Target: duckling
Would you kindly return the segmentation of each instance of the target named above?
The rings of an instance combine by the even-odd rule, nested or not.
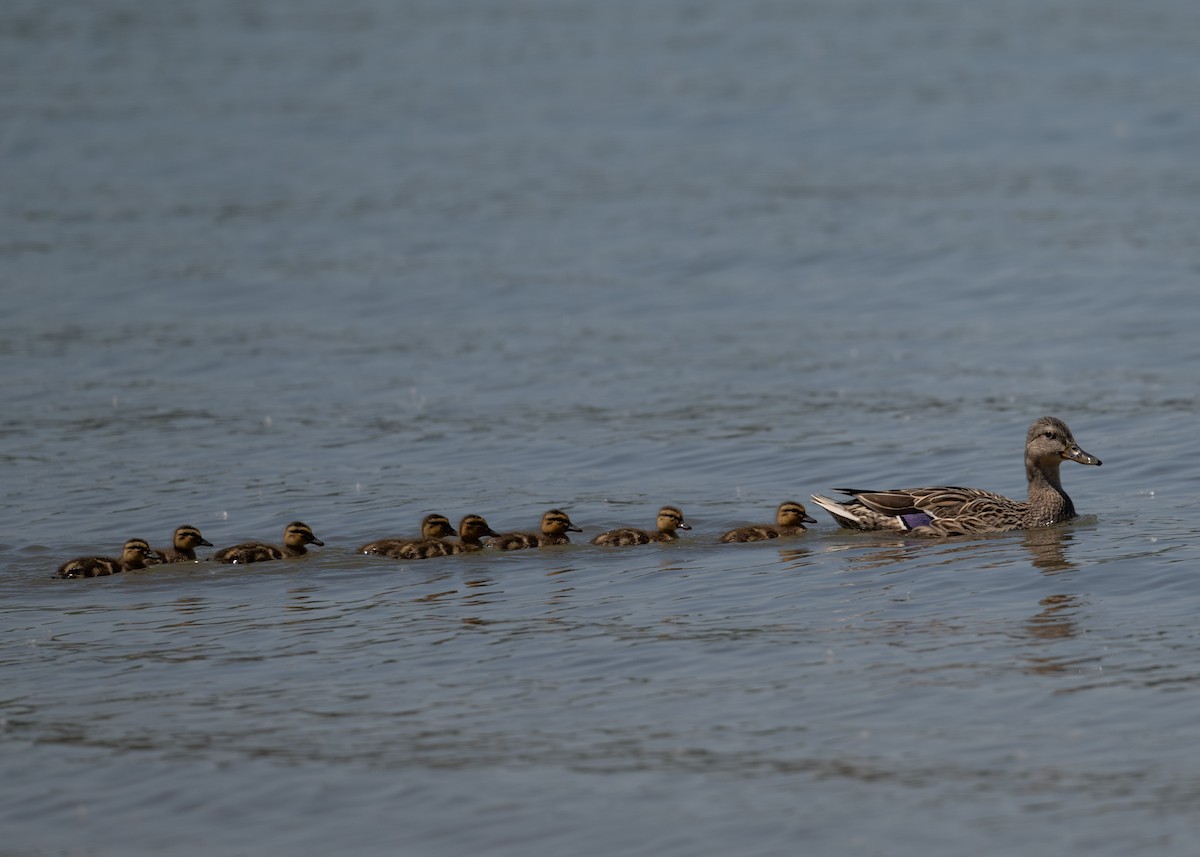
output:
[[[420,541],[439,539],[456,535],[455,531],[446,517],[440,514],[429,514],[424,517],[421,523],[421,536],[414,538],[395,538],[378,540],[364,545],[358,549],[358,553],[388,556],[390,551],[398,550],[402,545],[409,544]]]
[[[731,530],[721,536],[719,542],[723,543],[744,542],[773,539],[783,536],[795,536],[807,531],[802,523],[816,523],[815,519],[808,515],[803,505],[794,501],[786,501],[777,506],[776,525],[751,525]]]
[[[664,506],[658,512],[655,531],[651,532],[633,528],[625,528],[608,531],[597,536],[592,540],[592,544],[607,546],[639,545],[654,542],[669,542],[677,539],[676,529],[688,530],[692,529],[684,520],[682,511],[675,506]]]
[[[299,521],[294,521],[286,526],[283,532],[283,548],[260,542],[248,542],[225,548],[215,553],[212,558],[219,563],[241,564],[300,556],[307,553],[306,544],[325,545],[322,541],[316,538],[309,526]]]
[[[153,550],[144,539],[130,539],[124,543],[122,555],[118,558],[96,556],[76,558],[65,563],[57,569],[56,576],[60,578],[86,578],[111,575],[128,570],[145,568],[148,554]]]
[[[195,546],[212,546],[212,543],[205,539],[196,527],[189,525],[177,527],[173,535],[173,548],[162,550],[152,550],[147,559],[147,564],[150,565],[191,561],[196,561]]]
[[[462,518],[458,529],[459,539],[457,543],[438,538],[420,540],[399,545],[394,549],[387,551],[384,555],[397,559],[420,559],[478,551],[483,549],[482,537],[498,536],[490,527],[484,518],[478,515],[470,514]]]
[[[571,522],[567,514],[557,509],[552,509],[542,515],[539,533],[525,532],[513,532],[500,535],[493,539],[491,546],[500,550],[513,550],[546,546],[570,544],[566,532],[583,532]]]

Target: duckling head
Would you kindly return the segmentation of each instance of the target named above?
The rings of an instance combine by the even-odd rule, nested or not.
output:
[[[424,517],[421,523],[421,536],[425,539],[441,538],[455,535],[455,531],[446,516],[439,514],[429,514]]]
[[[582,532],[581,528],[574,525],[566,514],[560,510],[553,509],[546,512],[541,518],[541,532],[546,535],[557,536],[569,532]]]
[[[146,540],[137,538],[128,540],[124,544],[121,560],[123,563],[132,564],[138,566],[144,566],[146,558],[151,554],[152,550],[149,544]]]
[[[323,542],[316,537],[310,527],[302,522],[295,521],[290,523],[285,527],[283,537],[284,544],[291,548],[301,548],[308,543],[323,547]]]
[[[500,535],[492,530],[484,518],[475,514],[468,514],[461,519],[458,532],[460,539],[465,542],[476,542],[487,536],[495,536]]]
[[[816,523],[815,519],[807,515],[805,507],[800,503],[793,501],[785,501],[778,506],[776,523],[780,526],[791,527],[801,526],[805,523]]]
[[[682,511],[678,508],[673,506],[664,506],[659,510],[656,524],[659,531],[664,532],[674,532],[679,529],[690,530],[691,528],[684,520]]]
[[[205,539],[196,527],[189,525],[179,526],[174,532],[173,539],[173,546],[178,550],[191,550],[198,546],[212,546],[212,543]]]

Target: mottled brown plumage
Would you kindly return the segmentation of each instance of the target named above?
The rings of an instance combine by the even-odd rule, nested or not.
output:
[[[174,532],[171,548],[161,550],[152,550],[146,561],[148,565],[163,564],[190,561],[196,561],[195,548],[199,546],[212,546],[212,543],[205,539],[196,527],[189,525],[185,525],[177,528]]]
[[[213,559],[219,562],[233,564],[242,564],[300,556],[307,553],[306,544],[312,544],[323,547],[323,542],[316,537],[309,526],[299,521],[290,522],[284,529],[282,547],[260,542],[249,542],[228,547],[218,551],[213,555]]]
[[[567,514],[557,509],[553,509],[544,513],[540,522],[540,532],[514,532],[497,535],[491,542],[491,546],[500,550],[512,550],[569,544],[567,532],[583,532],[571,522]]]
[[[124,571],[145,568],[146,560],[151,551],[149,544],[144,539],[130,539],[124,543],[122,555],[118,558],[98,556],[81,557],[66,562],[57,569],[56,576],[60,578],[86,578],[113,575]]]
[[[776,525],[750,525],[731,530],[720,536],[719,543],[747,542],[772,539],[784,536],[794,536],[807,532],[804,523],[816,523],[815,519],[807,515],[805,508],[800,503],[793,501],[786,501],[777,506]]]
[[[592,544],[604,546],[616,546],[639,545],[654,542],[669,542],[678,539],[676,531],[680,529],[687,530],[692,529],[684,520],[682,511],[675,506],[664,506],[659,510],[656,521],[656,529],[652,531],[629,528],[617,529],[600,534],[592,540]]]
[[[407,538],[394,538],[378,540],[364,545],[358,549],[359,553],[387,556],[407,545],[422,541],[435,540],[455,536],[455,531],[446,516],[437,513],[427,515],[423,518],[420,528],[421,532],[420,536]]]
[[[484,547],[482,538],[499,535],[492,530],[483,517],[470,513],[462,518],[458,529],[459,541],[455,542],[440,538],[424,539],[399,545],[383,554],[392,558],[414,560],[479,551]]]
[[[1025,464],[1029,499],[1020,502],[989,491],[951,486],[881,491],[836,489],[854,499],[841,502],[813,494],[813,500],[827,510],[842,528],[906,532],[915,535],[936,537],[980,533],[992,533],[1048,526],[1075,517],[1073,502],[1062,488],[1059,469],[1064,459],[1099,466],[1101,461],[1080,449],[1066,423],[1054,417],[1044,417],[1035,421],[1028,429],[1025,452]]]

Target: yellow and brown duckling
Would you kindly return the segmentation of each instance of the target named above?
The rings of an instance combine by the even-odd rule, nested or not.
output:
[[[642,545],[652,542],[668,542],[677,540],[677,530],[688,530],[692,529],[685,521],[681,510],[673,506],[663,506],[658,512],[655,531],[649,531],[632,528],[617,529],[600,534],[592,540],[592,544],[606,546]]]
[[[568,532],[583,532],[571,522],[567,514],[557,509],[551,509],[543,514],[540,524],[540,532],[515,532],[498,535],[491,541],[491,546],[500,550],[512,550],[569,544]]]
[[[113,575],[124,571],[145,568],[148,555],[152,549],[144,539],[130,539],[124,543],[122,555],[118,558],[97,556],[81,557],[68,561],[58,568],[56,576],[62,578],[86,578]]]
[[[173,533],[172,548],[161,550],[152,550],[147,559],[147,565],[163,564],[190,561],[196,561],[195,548],[199,546],[212,546],[212,543],[205,539],[196,527],[189,525],[185,525],[177,528]]]
[[[306,545],[311,544],[323,547],[323,542],[316,537],[309,526],[299,521],[290,522],[284,529],[282,547],[260,542],[247,542],[222,549],[213,555],[213,559],[221,563],[240,564],[280,559],[307,554]]]
[[[772,539],[784,536],[794,536],[807,532],[804,523],[816,523],[815,519],[808,515],[803,505],[794,501],[786,501],[777,506],[776,525],[750,525],[731,530],[720,536],[719,543],[747,542]]]
[[[371,542],[360,547],[357,552],[367,554],[391,556],[392,552],[400,550],[403,546],[421,541],[438,540],[455,535],[455,531],[446,516],[437,513],[426,515],[422,520],[420,529],[421,533],[419,537],[383,539]]]
[[[483,517],[475,514],[468,514],[461,519],[458,530],[459,542],[454,542],[440,538],[425,539],[402,544],[384,554],[395,559],[421,559],[472,552],[482,550],[484,546],[482,539],[499,535],[492,530]]]

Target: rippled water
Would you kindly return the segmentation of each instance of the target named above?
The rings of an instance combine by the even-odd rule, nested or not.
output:
[[[0,393],[1,726],[3,854],[711,854],[1192,854],[1198,829],[1195,486],[1200,177],[1195,164],[1198,6],[1065,0],[967,5],[945,2],[382,3],[370,0],[196,4],[10,2],[1,12]],[[827,518],[787,543],[715,545],[724,528],[769,519],[777,502],[835,488],[954,482],[1022,494],[1021,441],[1031,419],[1058,414],[1103,468],[1062,468],[1081,518],[1054,530],[932,543],[838,531]],[[50,580],[59,562],[194,523],[218,546],[277,534],[300,517],[327,543],[307,558],[244,568],[202,563],[86,581]],[[401,563],[352,553],[366,539],[413,532],[425,512],[484,513],[496,529],[529,529],[548,506],[562,506],[587,532],[571,547]],[[585,540],[611,525],[647,525],[662,502],[680,504],[694,528],[679,543],[605,552]]]

